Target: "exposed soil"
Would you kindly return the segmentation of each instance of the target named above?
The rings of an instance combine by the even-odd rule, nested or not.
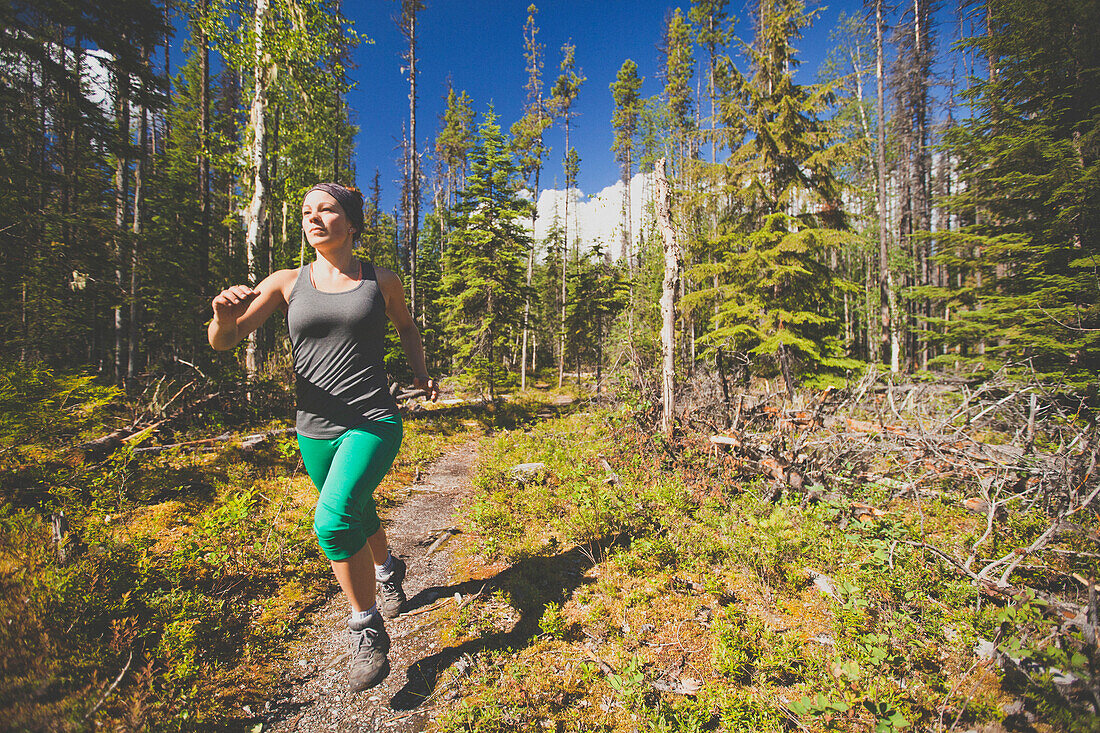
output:
[[[437,459],[411,488],[409,496],[383,519],[392,552],[406,560],[409,571],[404,586],[408,600],[402,615],[385,623],[392,640],[389,676],[381,685],[361,693],[350,693],[347,676],[348,644],[347,626],[348,606],[343,595],[334,589],[334,595],[317,614],[302,647],[291,656],[280,693],[271,703],[272,710],[264,724],[263,731],[319,733],[334,731],[391,731],[398,733],[421,732],[433,714],[433,701],[426,695],[434,685],[424,683],[418,661],[439,656],[438,629],[428,622],[430,615],[415,613],[442,597],[453,596],[457,589],[450,587],[452,560],[449,543],[446,539],[429,554],[439,536],[449,537],[448,529],[458,530],[453,512],[468,489],[476,452],[476,441],[471,441]]]

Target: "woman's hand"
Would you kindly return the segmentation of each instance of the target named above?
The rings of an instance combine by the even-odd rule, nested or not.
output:
[[[229,350],[262,325],[277,308],[285,309],[289,295],[298,273],[297,268],[274,272],[253,288],[246,285],[233,285],[222,291],[212,301],[214,316],[208,327],[208,341],[215,350]]]
[[[439,389],[436,380],[432,379],[426,376],[416,376],[413,380],[413,388],[424,391],[429,393],[432,402],[437,402],[439,395]]]
[[[221,324],[236,326],[238,321],[246,312],[250,303],[259,295],[259,291],[244,285],[234,285],[224,290],[213,299],[212,303],[214,319]]]

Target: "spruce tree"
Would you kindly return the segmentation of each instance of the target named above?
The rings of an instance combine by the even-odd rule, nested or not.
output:
[[[527,79],[525,87],[527,94],[523,116],[511,127],[512,145],[518,167],[524,179],[530,186],[531,198],[535,205],[531,210],[531,230],[533,236],[536,226],[537,206],[540,190],[540,179],[543,163],[549,152],[543,141],[543,134],[552,122],[552,117],[544,104],[542,74],[543,65],[542,44],[537,41],[538,28],[535,23],[537,7],[533,4],[528,7],[528,16],[524,28],[524,38]],[[531,304],[530,296],[525,300],[521,356],[521,389],[526,389],[528,344],[530,339]],[[527,286],[529,293],[533,283],[535,248],[531,247],[528,252],[527,267]]]
[[[836,289],[849,286],[835,278],[824,262],[825,247],[839,247],[851,241],[839,209],[839,197],[832,169],[838,153],[832,145],[831,132],[821,117],[833,98],[828,85],[804,87],[795,83],[792,74],[797,64],[793,44],[812,18],[799,0],[760,0],[756,39],[745,48],[754,65],[751,79],[731,72],[732,95],[722,109],[728,125],[745,130],[747,136],[728,161],[728,176],[736,185],[743,208],[729,211],[719,235],[710,243],[721,256],[715,263],[697,265],[693,277],[715,284],[684,298],[683,309],[717,301],[713,326],[699,341],[708,348],[741,349],[774,356],[790,391],[797,372],[850,366],[835,335]]]
[[[1100,48],[1094,33],[1100,25],[1100,5],[1089,0],[991,0],[988,5],[989,35],[968,41],[988,58],[993,71],[967,91],[977,113],[947,135],[948,150],[958,159],[965,190],[951,198],[952,209],[969,225],[946,236],[953,249],[941,255],[943,262],[968,274],[965,285],[952,293],[957,316],[947,323],[949,342],[963,350],[957,358],[983,360],[988,356],[1018,362],[1026,359],[1040,376],[1065,378],[1080,387],[1093,380],[1100,369],[1100,309],[1096,272],[1100,254],[1100,94]],[[977,353],[987,343],[988,354]]]
[[[522,305],[526,294],[524,261],[530,241],[521,220],[529,215],[529,203],[520,197],[518,176],[505,138],[500,129],[495,112],[490,108],[478,128],[477,138],[470,156],[470,172],[456,212],[456,220],[445,257],[445,273],[442,279],[444,318],[458,367],[479,384],[485,385],[493,398],[502,379],[501,365],[522,325]]]
[[[630,187],[635,160],[635,147],[642,101],[639,94],[643,80],[638,76],[636,63],[628,58],[623,62],[616,79],[610,86],[615,104],[615,110],[612,116],[611,123],[614,130],[614,137],[611,149],[615,154],[616,161],[620,163],[621,177],[624,187],[624,205],[621,257],[627,264],[628,270],[633,271],[633,260]]]
[[[695,269],[699,275],[719,274],[720,284],[716,293],[709,289],[685,297],[685,308],[695,299],[709,299],[717,295],[719,304],[715,317],[716,326],[700,338],[700,343],[707,349],[728,348],[751,352],[760,356],[776,356],[782,375],[790,388],[799,372],[813,374],[823,370],[839,370],[856,366],[855,362],[845,356],[842,342],[837,337],[835,312],[838,296],[848,285],[836,277],[823,261],[825,248],[843,245],[849,237],[845,233],[821,228],[805,228],[803,220],[783,213],[773,213],[764,218],[763,225],[751,233],[727,233],[723,259],[713,265],[700,265]]]
[[[691,28],[678,7],[666,21],[661,51],[663,59],[664,97],[667,104],[675,142],[674,172],[682,174],[686,159],[692,156],[695,143],[691,136],[695,127],[695,121],[693,116],[694,100],[692,85],[695,64],[692,52]]]
[[[562,45],[563,58],[560,67],[561,73],[555,82],[551,91],[550,108],[562,122],[565,135],[565,150],[563,156],[563,165],[567,180],[569,177],[569,164],[571,147],[570,136],[572,120],[576,113],[573,107],[579,94],[579,90],[586,78],[580,74],[576,64],[575,54],[576,48],[571,42]],[[566,317],[565,311],[567,300],[567,262],[563,260],[561,287],[562,321],[563,325]],[[564,329],[560,335],[560,342],[558,386],[560,389],[564,377],[565,359],[565,334]],[[566,187],[564,225],[566,242],[568,242],[570,189],[567,181]]]
[[[752,62],[753,75],[749,79],[735,71],[731,72],[732,96],[723,109],[727,124],[747,131],[748,137],[733,153],[730,160],[731,171],[742,183],[742,195],[748,197],[760,217],[780,212],[797,214],[807,194],[817,204],[836,204],[838,198],[832,171],[837,152],[831,145],[831,131],[821,117],[834,100],[831,85],[802,86],[794,81],[794,72],[799,63],[793,45],[812,21],[813,13],[807,13],[801,0],[760,0],[757,35],[753,42],[743,48]]]
[[[456,196],[464,186],[467,156],[472,146],[475,133],[473,121],[475,116],[471,104],[471,100],[465,91],[458,92],[448,83],[447,104],[442,119],[443,126],[436,138],[434,147],[436,158],[444,169],[446,192],[446,206],[453,206]]]

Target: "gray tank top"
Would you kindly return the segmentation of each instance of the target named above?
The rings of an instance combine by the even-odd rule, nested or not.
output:
[[[372,264],[362,263],[362,278],[353,289],[336,293],[318,291],[311,282],[309,265],[301,267],[288,301],[287,322],[292,345],[297,401],[297,431],[307,437],[325,439],[337,437],[345,431],[366,421],[396,416],[398,409],[388,389],[388,381],[383,362],[384,344],[387,322],[385,301]]]

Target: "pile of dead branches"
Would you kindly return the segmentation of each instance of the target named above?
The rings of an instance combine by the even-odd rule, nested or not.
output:
[[[892,376],[871,370],[846,389],[831,389],[790,399],[784,391],[735,391],[727,403],[685,417],[708,429],[713,450],[734,475],[763,477],[775,501],[786,491],[801,492],[806,502],[831,494],[845,496],[872,517],[886,510],[861,503],[867,483],[890,489],[890,501],[909,498],[919,504],[932,498],[957,502],[982,518],[978,535],[969,547],[937,547],[926,541],[912,542],[973,583],[983,597],[1007,601],[1039,598],[1064,634],[1076,634],[1095,650],[1098,616],[1096,577],[1090,570],[1100,556],[1098,456],[1100,449],[1095,408],[1079,395],[1056,390],[1037,381],[1010,379],[1005,369],[977,385],[958,380],[896,382]],[[1011,517],[1023,512],[1045,517],[1045,528],[1024,545],[1006,548],[1000,540]],[[1088,692],[1100,710],[1100,691],[1094,682]],[[714,414],[725,418],[725,429],[714,429]]]

